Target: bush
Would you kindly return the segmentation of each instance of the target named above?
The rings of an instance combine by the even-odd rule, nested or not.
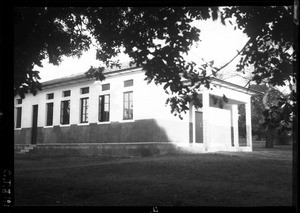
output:
[[[290,133],[286,131],[285,131],[281,133],[279,132],[278,131],[278,136],[276,137],[277,141],[276,139],[276,144],[281,145],[286,145],[291,144],[292,140]]]

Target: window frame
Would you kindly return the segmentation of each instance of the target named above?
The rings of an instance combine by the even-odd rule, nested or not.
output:
[[[62,125],[66,125],[70,124],[70,100],[63,100],[61,101],[60,114],[60,124]],[[65,113],[63,112],[67,112],[66,109],[65,111],[63,106],[66,106],[62,104],[66,102],[68,102],[68,106],[67,106],[69,110],[68,121],[67,123],[64,123],[64,119],[65,115],[64,117]]]
[[[110,120],[110,94],[102,94],[104,95],[99,95],[98,100],[98,122],[109,122]],[[107,104],[108,106],[108,115],[106,118],[105,109],[105,105]],[[104,103],[106,102],[104,101],[108,100],[108,103]],[[105,98],[108,97],[107,99]]]
[[[130,80],[125,80],[124,83],[124,87],[130,87],[134,85],[133,79],[128,79]],[[128,84],[129,84],[129,85],[128,86]]]
[[[49,100],[54,99],[54,93],[50,93],[46,94],[46,99]],[[50,96],[51,96],[51,97],[50,98]]]
[[[89,87],[84,87],[80,89],[80,94],[89,94]]]
[[[123,120],[133,120],[133,91],[125,91],[127,92],[123,92]],[[129,111],[132,110],[132,115],[128,117],[125,117],[125,112],[126,106],[128,107]],[[125,94],[128,94],[128,101],[125,100]],[[130,100],[130,93],[132,97],[132,98],[131,102]],[[130,104],[132,101],[132,109],[130,106],[131,104]],[[126,103],[127,101],[127,105]]]
[[[66,90],[62,92],[64,94],[61,96],[66,97],[70,97],[71,95],[71,90]],[[67,94],[65,93],[69,92],[69,94]]]
[[[101,87],[101,91],[106,91],[110,90],[110,83],[106,83],[108,84],[102,84]],[[109,88],[104,88],[107,87]]]
[[[21,105],[22,103],[22,99],[20,98],[21,99],[16,99],[17,101],[17,105]]]
[[[17,112],[16,113],[16,124],[15,128],[21,128],[22,118],[22,107],[16,107]]]
[[[48,102],[50,103],[46,103],[46,122],[45,126],[53,126],[53,118],[54,106],[54,102]],[[50,105],[52,105],[52,110],[51,110],[52,112],[50,114],[51,114],[49,118],[49,106]],[[48,121],[50,120],[51,122]]]
[[[80,98],[80,123],[88,123],[88,112],[89,102],[88,104],[89,100],[88,102],[89,98],[87,97],[83,97],[85,98]],[[85,101],[85,105],[83,105],[84,103]]]

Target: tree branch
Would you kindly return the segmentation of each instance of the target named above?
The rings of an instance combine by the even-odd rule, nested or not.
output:
[[[221,67],[219,68],[217,68],[213,67],[216,69],[216,73],[223,69],[227,66],[239,55],[243,52],[246,47],[250,42],[252,40],[251,37],[240,51],[238,51],[238,52],[232,59]]]

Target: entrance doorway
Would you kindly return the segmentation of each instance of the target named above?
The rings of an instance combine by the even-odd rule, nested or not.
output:
[[[32,131],[31,140],[31,144],[36,144],[37,142],[37,129],[38,113],[38,105],[33,105],[33,109],[32,122]]]

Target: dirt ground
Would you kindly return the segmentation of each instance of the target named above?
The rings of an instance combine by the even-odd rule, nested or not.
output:
[[[273,149],[262,148],[261,144],[255,144],[253,152],[225,152],[198,154],[171,155],[154,157],[116,158],[90,157],[47,157],[37,156],[28,158],[15,156],[15,177],[14,190],[16,206],[130,206],[292,206],[292,145],[277,146]]]

